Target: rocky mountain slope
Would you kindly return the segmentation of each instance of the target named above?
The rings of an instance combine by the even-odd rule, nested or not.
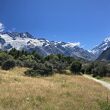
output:
[[[103,51],[100,56],[99,56],[97,60],[104,61],[110,61],[110,47],[108,48],[106,49],[108,50]]]
[[[108,50],[106,49],[110,47],[110,37],[106,37],[108,38],[105,38],[104,42],[103,40],[102,43],[97,46],[94,48],[93,48],[91,52],[96,56],[97,59],[105,50]]]
[[[79,43],[69,43],[53,41],[49,41],[43,38],[37,38],[33,36],[27,32],[22,33],[14,32],[4,32],[0,33],[0,49],[3,50],[11,50],[12,48],[16,48],[17,50],[21,50],[23,49],[29,51],[35,50],[36,51],[41,55],[46,56],[52,54],[64,54],[62,55],[77,57],[89,60],[94,60],[95,58],[94,54],[89,52],[88,51],[84,49],[79,47],[78,44]]]

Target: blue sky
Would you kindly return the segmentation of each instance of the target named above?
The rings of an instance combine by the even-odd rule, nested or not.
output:
[[[5,31],[29,32],[30,33],[37,36],[43,37],[50,40],[62,41],[69,42],[80,42],[82,47],[86,49],[90,49],[101,42],[106,37],[110,35],[110,0],[0,0],[0,21],[5,27]]]

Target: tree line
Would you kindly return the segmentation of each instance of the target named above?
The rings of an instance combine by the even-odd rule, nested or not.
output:
[[[8,51],[0,51],[0,65],[2,69],[7,70],[14,68],[16,66],[22,67],[26,67],[29,68],[25,73],[25,75],[32,76],[34,77],[39,75],[42,76],[47,76],[55,74],[56,73],[65,74],[68,72],[65,70],[70,70],[72,74],[92,74],[94,77],[99,76],[103,77],[104,76],[110,75],[110,71],[109,64],[104,62],[95,62],[97,61],[91,62],[80,59],[75,59],[74,57],[66,56],[60,54],[54,55],[49,55],[45,57],[40,56],[36,51],[28,52],[24,50],[19,51],[14,48],[13,49],[7,52]]]

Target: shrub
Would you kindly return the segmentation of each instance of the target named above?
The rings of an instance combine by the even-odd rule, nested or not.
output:
[[[107,63],[103,62],[95,62],[97,61],[91,63],[87,65],[86,64],[86,68],[85,72],[88,74],[92,74],[93,76],[94,77],[98,77],[96,76],[102,77],[107,75],[108,73],[109,75],[109,68],[107,67]]]
[[[24,62],[20,60],[16,60],[15,63],[16,61],[16,66],[23,67],[24,67]]]
[[[24,62],[23,60],[24,66],[25,67],[31,68],[35,66],[33,65],[36,65],[36,61],[32,60],[28,61],[30,60],[25,60]]]
[[[81,71],[82,65],[80,62],[76,61],[72,63],[70,68],[71,72],[77,74]]]
[[[100,62],[97,66],[96,65],[92,71],[93,76],[95,77],[96,76],[100,76],[101,77],[106,76],[107,70],[107,66],[105,64],[101,63]]]
[[[31,69],[25,72],[25,75],[32,76],[32,77],[39,76],[39,75],[42,76],[48,76],[53,74],[53,70],[51,65],[47,64],[37,64],[32,68],[34,69]]]
[[[83,67],[81,70],[82,74],[85,74],[85,69]]]
[[[23,56],[19,57],[19,60],[23,62],[24,67],[29,67],[30,68],[31,67],[32,68],[36,63],[35,59],[34,61],[34,56],[33,55],[29,55],[25,56],[27,55],[21,55]]]
[[[92,74],[92,70],[94,69],[94,63],[89,63],[91,64],[87,64],[85,67],[85,70],[86,74]]]
[[[8,60],[4,62],[1,67],[3,70],[8,70],[15,67],[15,61],[13,60]]]
[[[62,73],[67,69],[68,65],[64,62],[57,62],[55,67],[54,68],[58,71],[56,72]]]
[[[2,63],[9,59],[10,59],[14,58],[10,55],[9,55],[5,52],[0,52],[0,65],[1,67]]]

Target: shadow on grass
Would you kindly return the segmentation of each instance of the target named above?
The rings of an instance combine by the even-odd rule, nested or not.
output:
[[[100,105],[101,110],[110,110],[110,103],[109,103],[105,101],[106,102],[98,101],[99,107]]]

